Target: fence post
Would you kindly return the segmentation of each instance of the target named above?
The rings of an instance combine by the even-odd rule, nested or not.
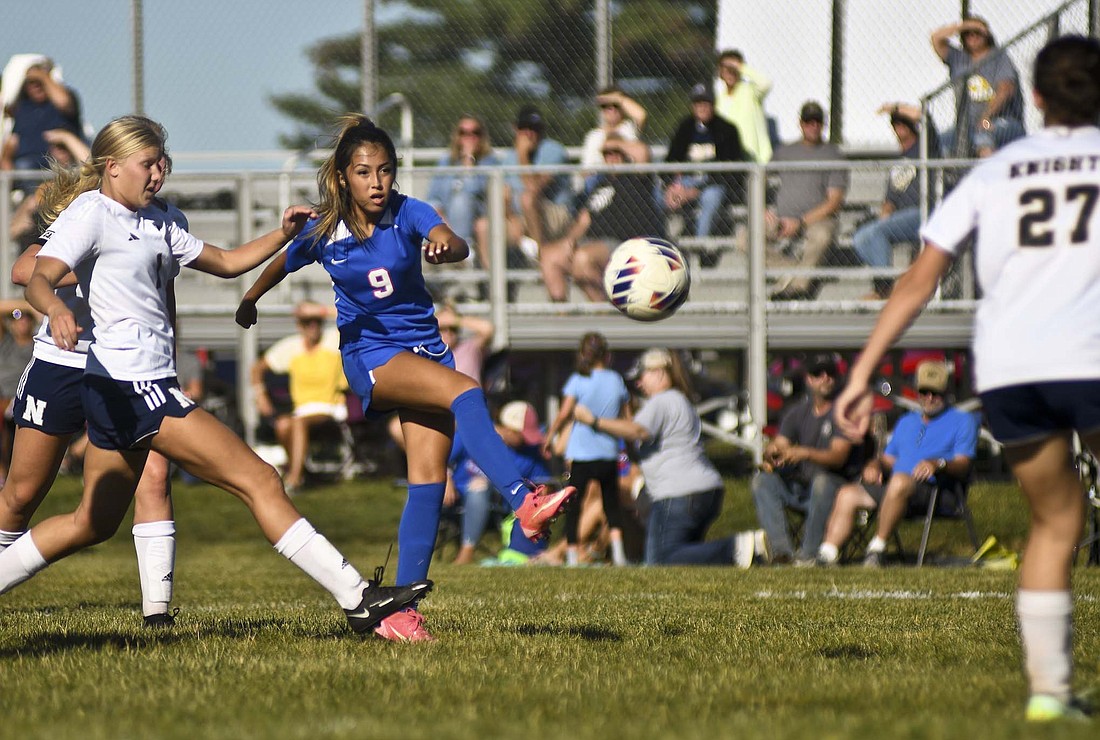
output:
[[[490,317],[495,327],[492,345],[495,352],[511,345],[510,329],[508,321],[508,302],[506,277],[507,267],[505,190],[504,174],[499,168],[494,168],[490,175],[488,199],[489,237],[490,263],[488,273],[489,285]]]
[[[360,41],[361,59],[361,66],[360,70],[361,78],[361,110],[366,113],[374,110],[377,97],[377,61],[375,15],[374,0],[364,0],[364,11],[363,28]]]
[[[10,232],[13,213],[11,196],[13,179],[11,171],[0,171],[0,276],[4,276],[0,281],[0,298],[7,299],[13,297],[15,291],[10,279],[13,257],[14,245],[10,236]]]
[[[758,465],[763,459],[763,430],[767,422],[767,321],[766,310],[765,259],[766,249],[763,216],[766,206],[766,171],[762,165],[754,165],[749,171],[748,196],[749,266],[749,329],[747,366],[749,403],[756,434],[752,440],[754,460]]]
[[[254,393],[251,381],[251,369],[258,358],[259,330],[255,328],[249,331],[238,327],[236,331],[238,339],[236,357],[237,402],[239,414],[244,427],[244,438],[251,448],[255,446],[258,421]],[[239,179],[237,198],[238,222],[238,245],[250,241],[253,237],[254,225],[252,175],[246,172]],[[238,304],[252,281],[243,276],[235,281],[238,289]]]
[[[846,0],[833,0],[832,7],[831,52],[829,120],[829,142],[839,144],[843,142],[844,114],[844,77],[845,41],[844,32],[846,20]]]
[[[611,19],[609,7],[609,0],[596,0],[595,16],[596,80],[596,90],[604,89],[612,83],[613,79],[612,66],[613,60],[611,48]]]

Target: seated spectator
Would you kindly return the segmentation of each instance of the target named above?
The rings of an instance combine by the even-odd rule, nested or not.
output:
[[[691,114],[681,120],[669,144],[665,162],[678,163],[744,162],[748,159],[736,126],[715,113],[713,89],[709,84],[699,83],[690,90]],[[696,172],[667,176],[664,191],[664,206],[669,213],[681,213],[694,220],[693,234],[697,237],[707,237],[729,230],[733,223],[723,215],[723,210],[732,202],[744,202],[744,173],[700,173]]]
[[[615,86],[602,88],[596,95],[596,102],[599,108],[600,124],[586,133],[583,141],[580,163],[587,168],[604,164],[604,143],[609,135],[615,134],[623,141],[638,141],[647,119],[647,112],[642,105]],[[586,168],[583,192],[588,192],[595,176]]]
[[[467,114],[460,117],[452,133],[448,151],[442,155],[437,164],[442,167],[466,167],[464,172],[438,175],[431,180],[426,200],[432,204],[456,234],[471,242],[474,240],[474,222],[485,215],[485,202],[488,184],[488,177],[474,168],[481,166],[493,166],[500,162],[492,150],[488,132],[481,120],[475,116]]]
[[[663,219],[652,203],[654,178],[650,174],[619,172],[612,170],[595,175],[577,216],[561,239],[544,244],[541,251],[540,268],[551,301],[564,302],[568,297],[568,280],[570,276],[593,303],[606,301],[603,283],[603,273],[611,251],[621,242],[629,238],[642,235],[663,236]],[[649,162],[649,148],[642,141],[627,141],[614,132],[606,136],[603,151],[604,162],[609,166]]]
[[[585,405],[576,405],[573,414],[575,419],[596,431],[615,435],[635,445],[648,496],[652,501],[646,525],[645,564],[650,565],[704,565],[735,564],[743,568],[751,567],[755,555],[767,557],[767,542],[763,531],[748,531],[718,540],[706,540],[707,531],[721,511],[725,489],[721,476],[706,456],[701,443],[701,420],[690,399],[691,387],[678,356],[664,349],[649,349],[640,358],[637,385],[646,400],[633,419],[595,416]]]
[[[80,137],[65,129],[53,129],[42,134],[48,143],[47,157],[59,168],[74,168],[87,159],[90,153],[90,148]],[[41,200],[41,191],[46,186],[44,182],[39,184],[19,204],[12,216],[10,231],[11,238],[23,250],[35,241],[43,230],[36,220],[37,213]]]
[[[49,168],[49,143],[45,136],[46,131],[63,129],[79,137],[83,136],[80,103],[76,92],[62,83],[52,61],[47,57],[39,55],[27,55],[25,59],[13,59],[5,69],[5,77],[11,76],[11,83],[22,77],[20,90],[15,100],[5,109],[5,114],[11,117],[13,123],[11,132],[0,147],[0,170],[39,170]],[[36,188],[38,181],[22,181],[15,184],[15,188],[28,194]],[[24,62],[25,68],[16,62]]]
[[[865,224],[858,228],[853,237],[853,247],[864,264],[873,267],[888,267],[892,264],[893,244],[910,243],[914,249],[919,245],[920,211],[920,181],[918,167],[908,163],[900,163],[892,167],[887,177],[885,199],[880,207],[877,220]],[[902,160],[920,160],[920,124],[921,112],[918,106],[895,103],[879,109],[879,113],[889,113],[891,126],[898,141]],[[888,278],[873,278],[873,291],[864,298],[875,300],[886,299],[894,281]],[[930,157],[935,157],[939,151],[939,140],[930,121],[928,152]]]
[[[793,263],[802,269],[818,267],[835,238],[838,221],[837,216],[843,203],[848,183],[848,170],[817,170],[784,170],[779,173],[780,184],[775,205],[765,211],[765,234],[770,248],[768,259],[778,264],[791,264],[792,260],[782,253],[783,249],[796,255],[800,244],[801,256]],[[824,140],[825,112],[817,102],[810,101],[804,104],[800,112],[800,140],[779,147],[773,155],[772,162],[842,161],[844,157],[838,146]],[[816,296],[818,283],[808,276],[781,279],[770,297],[774,300],[803,300]]]
[[[348,414],[344,396],[348,384],[343,373],[338,331],[334,328],[326,331],[323,326],[325,318],[333,312],[332,308],[309,302],[301,302],[294,308],[298,333],[279,340],[252,366],[251,379],[258,409],[263,417],[272,418],[276,438],[286,451],[288,460],[284,481],[288,493],[297,492],[303,486],[310,430],[320,424],[332,421],[343,422]],[[264,382],[264,373],[288,374],[291,404],[291,413],[277,414]]]
[[[463,503],[461,543],[454,564],[468,564],[473,562],[475,551],[489,521],[494,490],[486,476],[469,456],[461,440],[461,433],[456,433],[449,463],[452,471],[454,499],[446,504],[453,504],[459,497]],[[513,401],[501,407],[496,428],[510,449],[524,478],[536,482],[549,480],[551,476],[547,460],[542,456],[541,448],[544,438],[535,409],[524,401]],[[522,532],[513,517],[505,553],[498,554],[497,560],[511,564],[520,564],[546,550],[546,542],[532,543]]]
[[[838,494],[818,556],[819,564],[834,564],[852,531],[857,510],[880,507],[876,534],[869,544],[863,562],[866,567],[882,567],[887,540],[907,511],[909,499],[917,492],[936,485],[946,477],[962,480],[968,476],[975,453],[978,434],[978,421],[975,415],[948,406],[946,396],[949,372],[946,365],[938,361],[925,361],[918,366],[916,376],[920,410],[908,413],[899,420],[882,455],[868,462],[863,471],[862,482],[845,486]]]
[[[767,534],[773,564],[780,564],[813,565],[838,489],[858,473],[862,451],[838,432],[833,415],[833,401],[840,388],[838,364],[834,355],[822,354],[811,358],[805,369],[806,397],[783,413],[778,433],[765,447],[763,467],[754,477],[751,486],[758,522]],[[788,508],[804,513],[805,517],[800,545],[796,554],[789,532],[786,513]]]
[[[715,95],[715,108],[717,115],[734,124],[739,132],[741,143],[748,157],[759,164],[767,163],[771,158],[773,152],[763,102],[773,86],[771,79],[761,71],[747,65],[741,52],[736,50],[726,50],[719,55],[717,67],[717,78],[714,85]]]
[[[560,237],[571,221],[572,192],[569,175],[513,172],[506,176],[506,241],[509,251],[509,266],[524,266],[539,260],[541,246],[544,242]],[[547,136],[545,120],[537,107],[525,104],[517,115],[513,148],[501,161],[503,166],[557,165],[568,164],[566,148],[558,141]],[[482,217],[475,222],[476,253],[483,268],[490,268],[489,229],[488,218]]]
[[[952,81],[959,81],[955,91],[966,96],[960,103],[960,111],[965,120],[956,122],[956,128],[945,133],[943,139],[946,155],[965,158],[972,156],[986,157],[1002,146],[1025,135],[1023,120],[1024,107],[1017,70],[1005,51],[997,46],[987,22],[976,16],[967,16],[960,22],[946,25],[935,30],[930,37],[935,52],[947,67]],[[958,134],[960,125],[964,127],[970,146],[962,146],[964,137]],[[950,38],[957,34],[963,48],[950,44]]]

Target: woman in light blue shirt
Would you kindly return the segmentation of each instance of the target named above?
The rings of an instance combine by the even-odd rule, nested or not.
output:
[[[599,482],[604,511],[609,527],[613,561],[617,565],[626,565],[622,536],[622,509],[618,496],[618,439],[597,427],[574,423],[573,414],[575,406],[582,405],[604,418],[629,418],[629,394],[622,376],[610,368],[610,353],[606,339],[599,333],[591,332],[584,335],[578,348],[576,370],[565,383],[561,408],[549,430],[543,449],[549,452],[553,439],[564,430],[567,424],[573,424],[564,455],[570,463],[570,480],[581,494],[566,508],[567,564],[574,565],[578,563],[578,530],[581,500],[590,481]]]

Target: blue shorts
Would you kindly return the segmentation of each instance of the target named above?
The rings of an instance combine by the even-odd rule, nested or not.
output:
[[[16,426],[32,428],[53,436],[70,435],[82,430],[85,424],[85,415],[81,399],[81,390],[84,370],[48,362],[38,358],[32,358],[21,379],[12,410]]]
[[[1100,431],[1100,380],[1075,380],[1071,381],[1050,381],[1002,387],[980,394],[984,413],[995,438],[1004,445],[1022,444],[1037,441],[1057,433],[1073,430],[1084,434]]]
[[[361,399],[364,415],[377,417],[394,409],[371,409],[371,403],[375,382],[373,371],[383,366],[400,352],[409,352],[434,361],[451,369],[455,369],[454,357],[448,346],[441,340],[413,347],[384,343],[373,340],[363,340],[358,342],[346,344],[341,347],[344,371],[350,389]]]
[[[107,450],[128,450],[148,447],[148,438],[158,432],[164,417],[182,418],[199,407],[183,394],[175,377],[146,381],[120,381],[97,375],[85,375],[81,395],[88,422],[88,439],[97,447]]]

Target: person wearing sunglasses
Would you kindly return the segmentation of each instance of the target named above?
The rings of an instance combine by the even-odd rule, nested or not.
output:
[[[882,454],[868,461],[863,471],[861,482],[845,486],[839,491],[818,556],[818,563],[829,565],[837,563],[839,551],[852,532],[857,510],[879,508],[876,534],[868,545],[863,562],[865,567],[882,567],[887,543],[897,525],[906,513],[910,499],[919,492],[922,497],[946,477],[961,480],[967,477],[976,452],[979,424],[976,416],[947,405],[949,370],[943,362],[927,360],[918,365],[915,379],[920,410],[908,413],[899,420]]]
[[[942,143],[948,156],[968,157],[973,156],[986,157],[1002,146],[1025,135],[1023,120],[1024,107],[1017,70],[1006,52],[997,46],[988,23],[978,16],[965,16],[961,22],[949,24],[936,29],[931,36],[931,43],[936,54],[947,67],[951,80],[960,82],[956,89],[967,96],[962,109],[967,119],[956,124],[969,126],[969,147],[957,152],[957,128],[944,134]],[[961,48],[950,43],[949,39],[958,34]]]
[[[604,143],[609,135],[614,134],[626,141],[635,141],[639,140],[648,116],[645,107],[615,86],[607,86],[597,93],[595,100],[599,110],[599,124],[587,132],[583,141],[580,163],[585,167],[585,193],[589,192],[598,176],[587,170],[588,167],[598,166],[604,163]]]
[[[464,167],[463,171],[437,174],[431,181],[426,199],[446,221],[455,233],[469,241],[473,240],[475,220],[485,215],[486,208],[485,201],[489,178],[480,168],[499,164],[499,160],[492,149],[488,132],[481,120],[476,115],[466,114],[459,118],[452,132],[448,149],[437,162],[438,167]]]
[[[806,565],[812,563],[822,538],[837,490],[856,475],[862,462],[862,450],[838,433],[833,416],[833,399],[839,387],[840,370],[836,356],[827,352],[811,357],[805,368],[806,396],[787,409],[781,418],[778,432],[765,448],[763,465],[752,481],[751,487],[758,523],[767,533],[772,563]],[[802,537],[797,550],[788,529],[786,509],[791,509],[805,514]]]

